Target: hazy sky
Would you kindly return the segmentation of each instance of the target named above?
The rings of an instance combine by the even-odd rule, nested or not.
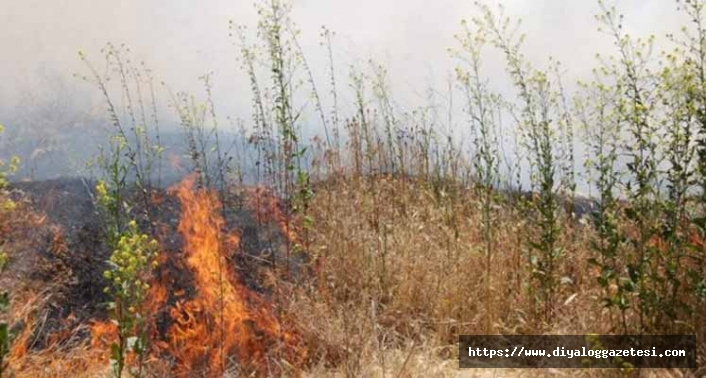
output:
[[[237,53],[228,34],[228,20],[254,27],[256,20],[252,0],[0,0],[0,52],[0,104],[10,108],[22,93],[36,91],[42,69],[52,74],[69,76],[83,70],[76,53],[80,49],[96,60],[100,59],[99,49],[107,42],[125,43],[175,89],[198,90],[198,75],[212,70],[215,74],[215,95],[226,114],[244,116],[249,102],[248,85],[236,62]],[[393,91],[423,94],[426,84],[441,84],[454,64],[446,49],[454,44],[453,35],[459,31],[460,19],[474,17],[473,0],[294,0],[294,18],[302,32],[301,40],[316,72],[320,72],[324,51],[318,47],[320,26],[325,25],[338,34],[335,44],[336,58],[343,67],[354,59],[364,60],[372,57],[388,66],[393,76]],[[523,18],[523,29],[528,35],[525,54],[540,65],[551,55],[562,61],[572,78],[584,76],[594,63],[594,53],[610,47],[608,40],[598,32],[594,17],[599,8],[594,0],[505,0],[507,14]],[[671,0],[620,0],[615,4],[626,14],[626,28],[638,35],[653,32],[659,36],[676,27],[678,20],[675,2]],[[491,76],[501,75],[502,67],[490,66],[486,71]]]

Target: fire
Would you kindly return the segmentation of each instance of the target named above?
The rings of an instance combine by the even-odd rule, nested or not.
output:
[[[158,257],[159,265],[150,283],[149,298],[142,312],[147,318],[151,335],[149,355],[145,359],[147,368],[153,376],[178,376],[221,377],[231,368],[248,376],[278,376],[286,366],[288,370],[303,363],[308,355],[300,336],[266,296],[251,289],[243,281],[234,263],[235,252],[241,249],[240,231],[227,229],[217,194],[205,189],[195,189],[195,176],[189,176],[168,192],[179,200],[181,213],[176,229],[181,236],[182,244],[174,243],[174,224],[156,222],[155,236],[163,242],[163,249]],[[40,366],[50,366],[57,376],[68,376],[78,372],[88,375],[108,370],[111,344],[118,340],[118,328],[115,322],[101,318],[76,326],[77,317],[71,314],[71,321],[46,338],[52,346],[45,350],[32,351],[27,349],[35,328],[34,324],[28,324],[13,346],[11,357],[12,363],[30,376],[37,376],[32,367],[34,362],[41,361]],[[283,224],[284,220],[277,207],[276,198],[260,192],[261,205],[270,213],[270,220]],[[55,229],[53,243],[56,254],[62,255],[69,252],[59,231]],[[81,337],[87,327],[90,332],[90,339],[77,346],[64,349],[64,341]],[[127,365],[136,363],[135,354],[128,352]],[[285,234],[296,241],[296,234],[283,227]],[[162,196],[157,204],[170,204],[169,197]],[[55,359],[59,354],[63,360]]]
[[[90,325],[91,335],[91,348],[105,348],[109,347],[112,342],[117,339],[118,329],[116,324],[112,322],[108,321],[92,321]]]
[[[21,359],[26,356],[28,351],[27,345],[28,339],[32,336],[33,324],[29,324],[28,326],[24,328],[20,335],[15,339],[10,349],[9,358],[10,361],[17,361]]]
[[[230,358],[235,357],[240,366],[262,374],[266,373],[267,356],[278,344],[291,341],[292,335],[284,331],[268,306],[257,295],[242,284],[229,264],[227,249],[235,251],[240,241],[237,233],[223,233],[225,222],[220,212],[220,203],[215,194],[206,190],[194,190],[194,176],[190,176],[174,189],[182,207],[182,214],[178,229],[183,238],[183,249],[186,265],[193,275],[194,293],[189,299],[178,299],[168,313],[173,321],[168,331],[169,352],[176,358],[182,372],[202,371],[211,376],[222,374]]]
[[[301,238],[288,220],[283,212],[280,208],[280,201],[272,190],[260,186],[247,191],[247,205],[254,215],[257,220],[261,222],[273,220],[276,221],[291,245],[295,245],[301,242]]]

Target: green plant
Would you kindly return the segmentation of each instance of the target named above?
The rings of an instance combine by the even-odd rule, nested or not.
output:
[[[653,325],[655,316],[665,309],[660,304],[659,294],[656,292],[657,272],[653,259],[659,250],[651,242],[657,234],[660,208],[658,167],[660,162],[657,140],[660,125],[655,119],[655,111],[658,100],[656,96],[659,84],[650,68],[652,46],[655,40],[652,36],[646,40],[635,40],[624,32],[622,24],[622,17],[615,9],[600,1],[602,11],[597,17],[603,28],[613,39],[618,49],[617,62],[607,65],[608,72],[623,90],[617,99],[627,133],[623,148],[628,160],[626,164],[627,170],[624,185],[628,201],[625,210],[626,219],[632,229],[626,233],[626,238],[631,246],[625,260],[628,280],[622,285],[625,291],[636,295],[638,302],[639,330],[644,331]]]
[[[145,308],[146,298],[149,288],[149,282],[153,270],[156,266],[157,242],[140,232],[135,221],[130,221],[117,242],[116,247],[109,260],[110,268],[103,273],[109,284],[104,290],[113,299],[109,304],[111,317],[116,323],[118,340],[111,345],[111,361],[115,377],[121,377],[125,366],[127,352],[133,352],[137,356],[138,366],[132,374],[137,377],[142,377],[144,360],[149,347],[148,318]]]
[[[230,35],[237,34],[241,59],[241,67],[249,79],[252,101],[254,130],[253,134],[249,139],[249,143],[255,146],[257,153],[255,160],[255,179],[257,184],[274,184],[275,174],[275,163],[276,155],[271,122],[269,117],[271,113],[267,107],[268,105],[266,101],[268,97],[267,88],[263,88],[258,77],[257,65],[259,56],[257,45],[248,44],[247,29],[241,25],[236,25],[231,19],[229,23]]]
[[[659,76],[662,83],[661,89],[657,95],[665,109],[662,122],[664,130],[663,139],[665,146],[665,158],[669,165],[665,174],[667,192],[662,205],[663,219],[658,230],[666,245],[665,250],[655,256],[660,267],[654,273],[657,284],[656,290],[659,302],[659,309],[655,318],[655,324],[660,327],[667,321],[677,320],[687,304],[681,299],[681,277],[689,240],[690,229],[689,218],[689,198],[696,172],[693,165],[696,150],[695,143],[694,126],[697,115],[696,111],[698,91],[690,61],[682,62],[678,60],[679,50],[673,54],[668,54],[666,65]]]
[[[2,273],[9,262],[9,257],[5,251],[0,247],[0,273]]]
[[[188,154],[198,178],[198,183],[200,187],[209,188],[216,184],[218,178],[212,170],[214,167],[211,161],[211,147],[210,145],[212,133],[218,131],[215,128],[216,122],[215,118],[209,117],[209,107],[207,103],[197,101],[195,97],[184,92],[180,92],[171,96],[171,106],[176,110],[181,125],[185,132]],[[210,130],[206,124],[210,119],[214,124],[214,128]]]
[[[12,335],[10,332],[8,321],[0,320],[0,378],[4,377],[4,373],[8,371],[8,368],[4,360],[9,352],[12,339]],[[3,290],[0,294],[0,315],[4,315],[9,312],[10,301],[8,292]],[[8,262],[8,257],[7,255],[0,245],[0,275],[3,273]]]
[[[475,192],[478,199],[481,222],[480,227],[483,240],[485,259],[486,331],[491,332],[491,320],[494,315],[490,305],[493,301],[491,289],[491,275],[493,255],[495,240],[496,219],[497,215],[494,210],[498,202],[496,192],[499,186],[499,158],[496,113],[501,105],[499,96],[493,95],[485,85],[485,81],[481,74],[481,52],[487,36],[481,27],[474,35],[464,21],[464,29],[463,34],[457,36],[462,50],[456,55],[466,62],[468,67],[457,67],[456,72],[461,88],[466,97],[466,109],[469,119],[473,138],[474,154],[472,158]]]
[[[116,245],[130,211],[128,204],[123,197],[125,191],[128,168],[122,161],[122,152],[125,148],[126,142],[121,136],[116,136],[111,139],[109,152],[102,151],[98,161],[105,173],[105,180],[99,180],[96,185],[96,202],[105,222],[105,232],[107,240],[107,244],[112,248]]]
[[[5,160],[0,160],[0,191],[4,191],[8,183],[8,176],[16,172],[20,164],[20,160],[18,156],[14,156],[10,158],[9,162],[3,161]],[[15,207],[15,202],[8,198],[3,198],[0,202],[0,210],[9,211],[13,210]],[[4,133],[4,126],[0,123],[0,134]]]
[[[589,258],[589,263],[599,268],[598,282],[604,291],[604,305],[609,308],[617,308],[620,313],[620,322],[624,332],[628,332],[627,313],[630,307],[629,291],[626,290],[622,264],[623,258],[624,238],[622,234],[618,194],[620,175],[616,167],[619,156],[620,127],[623,121],[622,116],[623,112],[617,99],[621,92],[621,87],[612,83],[607,84],[603,82],[605,70],[595,70],[596,81],[589,84],[582,84],[584,97],[576,102],[576,107],[586,140],[588,149],[585,164],[590,183],[597,189],[596,206],[590,215],[595,232],[590,245],[598,256]]]
[[[703,305],[706,298],[706,243],[701,242],[706,239],[706,81],[706,25],[704,21],[704,2],[700,0],[676,0],[682,11],[688,18],[689,24],[683,28],[680,36],[669,35],[676,44],[678,49],[673,56],[679,58],[678,65],[683,79],[682,83],[686,89],[681,103],[688,106],[682,110],[682,115],[692,117],[693,128],[691,137],[695,144],[694,149],[695,159],[690,182],[696,190],[696,194],[687,200],[690,209],[694,209],[687,214],[697,237],[687,242],[686,256],[689,262],[687,269],[689,292],[694,294],[697,303]]]
[[[575,168],[575,153],[574,124],[576,121],[572,115],[567,94],[563,84],[561,66],[560,62],[553,62],[552,72],[554,75],[554,81],[557,88],[557,105],[558,141],[559,145],[558,152],[560,181],[559,184],[559,192],[565,205],[565,213],[573,217],[575,210],[575,201],[577,184]]]
[[[241,45],[243,67],[249,77],[253,94],[253,113],[257,134],[254,138],[258,146],[258,160],[264,159],[265,174],[272,178],[272,184],[278,193],[288,200],[292,206],[286,206],[283,219],[289,228],[293,211],[306,211],[312,194],[309,173],[304,167],[307,151],[306,147],[301,146],[299,123],[305,108],[297,108],[295,101],[297,92],[303,81],[299,78],[302,68],[307,76],[321,121],[327,123],[312,76],[302,52],[298,47],[296,36],[298,32],[290,17],[291,7],[288,2],[280,0],[266,0],[256,5],[259,16],[259,20],[257,28],[260,45],[250,46],[246,43],[245,28],[239,26],[237,30]],[[287,240],[286,257],[286,272],[290,271],[291,255],[298,247]],[[258,75],[258,68],[264,68],[269,74],[269,85],[262,87]],[[260,49],[264,52],[264,60],[257,60]],[[258,181],[260,167],[258,162]],[[258,67],[257,63],[262,63],[262,67]]]
[[[561,126],[557,120],[561,118],[558,93],[546,72],[532,68],[520,51],[524,36],[518,35],[509,18],[504,15],[502,6],[497,16],[486,4],[475,2],[482,16],[473,20],[478,28],[486,31],[489,40],[506,58],[507,70],[517,91],[520,104],[519,114],[515,116],[528,156],[533,195],[530,215],[538,230],[531,232],[539,236],[529,239],[529,262],[533,270],[532,275],[538,284],[537,297],[543,304],[542,310],[544,321],[553,320],[558,282],[557,271],[558,261],[565,253],[558,241],[560,230],[558,196],[562,189],[556,172],[559,153],[556,147],[562,145]]]
[[[139,232],[136,221],[130,220],[131,208],[124,198],[124,192],[126,188],[126,177],[129,167],[121,158],[127,144],[122,137],[116,136],[111,139],[110,152],[102,154],[99,161],[104,170],[107,181],[98,181],[95,188],[96,204],[101,212],[105,223],[106,243],[112,254],[108,262],[110,268],[104,272],[104,278],[109,282],[104,291],[112,300],[108,304],[112,320],[116,323],[118,331],[118,340],[111,345],[111,361],[113,372],[116,377],[121,377],[124,371],[127,352],[133,352],[137,357],[137,367],[133,374],[138,377],[142,376],[144,359],[148,350],[148,319],[149,315],[144,308],[144,301],[156,256],[157,243],[146,235]]]
[[[117,47],[109,42],[102,51],[105,61],[104,74],[100,74],[84,52],[79,51],[79,56],[91,75],[82,77],[83,80],[95,86],[99,91],[105,100],[107,115],[113,128],[109,148],[114,149],[120,144],[120,152],[117,157],[114,153],[108,159],[118,161],[123,168],[123,173],[133,179],[143,204],[144,217],[151,218],[150,191],[156,178],[158,186],[161,182],[162,161],[164,150],[160,138],[160,125],[157,108],[152,71],[143,64],[137,65],[133,63],[129,49],[123,45]],[[113,97],[120,97],[122,107],[117,107]],[[116,79],[119,88],[113,88],[110,83]],[[101,168],[105,169],[105,161],[99,161]]]
[[[12,339],[12,336],[10,332],[8,322],[4,321],[0,321],[0,378],[4,376],[8,369],[5,359],[9,352]],[[10,303],[9,298],[9,292],[2,292],[0,295],[0,314],[4,314],[8,312]]]

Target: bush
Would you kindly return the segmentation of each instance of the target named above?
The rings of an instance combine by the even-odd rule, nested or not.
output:
[[[156,264],[156,259],[158,245],[155,240],[151,240],[146,234],[140,233],[136,221],[130,221],[126,230],[120,237],[116,247],[109,261],[110,269],[104,272],[104,277],[108,280],[109,284],[105,291],[114,300],[109,305],[112,319],[118,324],[118,342],[111,344],[111,362],[113,366],[113,371],[116,377],[121,377],[125,362],[125,353],[132,350],[138,357],[137,371],[132,374],[137,377],[142,376],[142,364],[149,342],[147,329],[148,323],[145,309],[145,301],[149,288],[148,282],[152,271]]]

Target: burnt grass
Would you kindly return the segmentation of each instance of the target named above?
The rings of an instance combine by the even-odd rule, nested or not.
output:
[[[59,347],[73,347],[90,336],[88,325],[91,320],[103,321],[108,319],[107,306],[108,299],[103,290],[108,284],[103,276],[111,252],[105,242],[105,232],[102,219],[93,202],[93,182],[77,178],[63,178],[50,180],[12,183],[12,196],[25,203],[28,209],[46,217],[44,221],[31,227],[19,227],[6,238],[11,260],[7,270],[14,273],[8,284],[11,292],[32,282],[34,287],[49,286],[51,296],[41,307],[33,310],[33,318],[42,320],[36,323],[26,346],[30,350],[40,350],[49,346],[50,340],[57,341],[52,335],[71,334],[70,338],[58,341]],[[257,216],[246,206],[242,191],[228,190],[223,196],[222,214],[226,225],[223,235],[236,231],[240,237],[238,249],[226,251],[227,271],[248,288],[266,298],[269,292],[262,282],[262,270],[276,266],[283,266],[287,247],[286,236],[275,219],[263,219]],[[168,189],[151,189],[146,197],[134,190],[125,194],[127,201],[134,205],[133,214],[139,221],[142,230],[149,232],[159,241],[163,254],[161,264],[155,273],[157,281],[165,285],[170,294],[164,306],[156,315],[157,331],[163,336],[169,323],[169,309],[177,300],[195,295],[192,274],[184,264],[181,236],[178,231],[181,207],[177,198]],[[17,333],[26,326],[22,320],[16,320],[13,327]],[[294,264],[296,273],[305,263],[299,256]]]

